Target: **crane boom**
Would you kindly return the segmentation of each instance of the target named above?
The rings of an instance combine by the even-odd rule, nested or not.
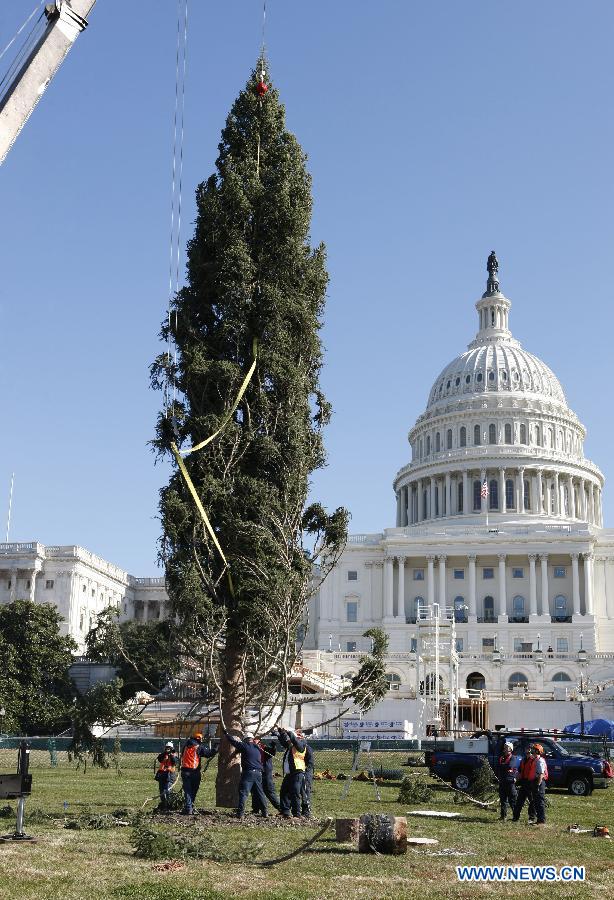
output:
[[[97,0],[56,0],[45,7],[46,26],[0,98],[0,165],[4,160],[18,135],[78,36],[87,26],[87,17]]]

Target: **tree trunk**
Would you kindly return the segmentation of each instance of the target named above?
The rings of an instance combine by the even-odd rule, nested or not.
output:
[[[243,729],[242,712],[242,679],[240,642],[237,636],[228,633],[225,654],[225,667],[223,683],[222,712],[224,725],[232,735],[241,737]],[[236,807],[238,802],[238,788],[240,776],[240,756],[222,733],[219,749],[216,783],[216,806],[231,808]]]
[[[403,817],[395,817],[391,815],[364,815],[360,817],[359,844],[359,853],[377,853],[398,855],[407,853],[407,819]]]

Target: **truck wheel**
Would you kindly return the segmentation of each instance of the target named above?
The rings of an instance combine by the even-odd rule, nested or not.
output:
[[[568,786],[569,793],[576,796],[589,796],[592,792],[592,785],[588,779],[580,776],[576,776],[571,779]]]
[[[461,771],[454,774],[452,780],[452,784],[457,790],[467,792],[471,784],[471,780],[470,775],[466,772]]]

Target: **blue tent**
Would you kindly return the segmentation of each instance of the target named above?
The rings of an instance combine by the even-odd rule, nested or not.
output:
[[[591,735],[605,735],[609,741],[614,741],[614,721],[602,719],[591,720],[585,721],[584,733]],[[582,732],[580,723],[564,726],[563,733],[578,735]]]

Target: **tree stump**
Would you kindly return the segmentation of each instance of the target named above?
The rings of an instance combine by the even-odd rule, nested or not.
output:
[[[359,832],[359,818],[337,818],[335,827],[336,835],[336,842],[345,843],[349,842],[357,844]]]
[[[358,847],[360,853],[376,853],[398,855],[407,853],[407,819],[403,817],[397,817],[390,815],[369,815],[360,816]]]

